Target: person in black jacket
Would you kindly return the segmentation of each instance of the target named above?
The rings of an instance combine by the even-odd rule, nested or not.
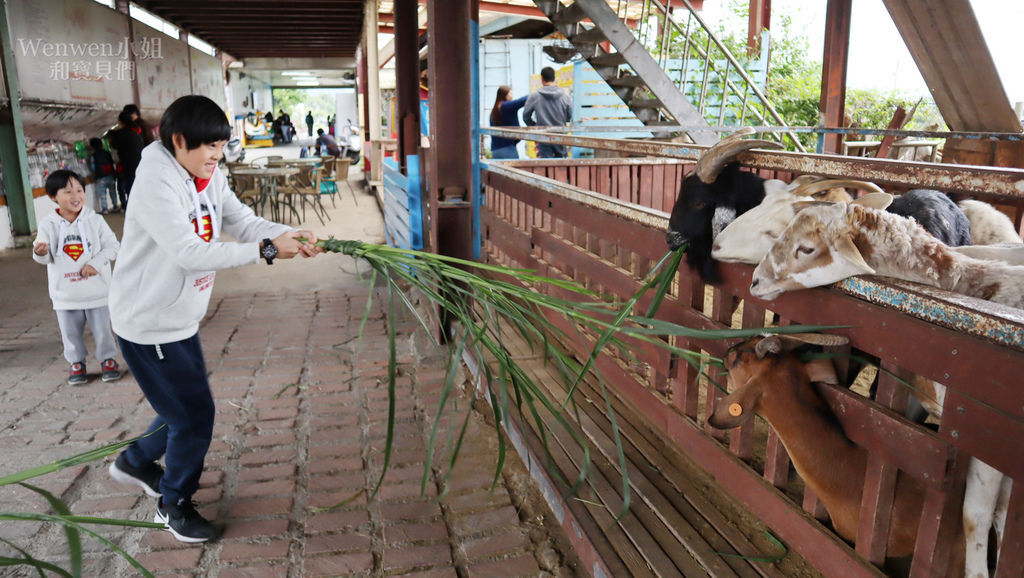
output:
[[[121,169],[118,178],[118,194],[120,198],[122,209],[126,208],[126,204],[135,178],[136,169],[141,159],[141,155],[144,144],[141,130],[132,119],[131,113],[122,110],[118,118],[119,122],[119,127],[109,132],[107,136],[111,145],[117,152]]]
[[[128,104],[123,107],[122,112],[128,112],[131,116],[132,121],[137,128],[136,132],[140,134],[143,140],[144,147],[155,140],[152,128],[141,116],[141,112],[138,106],[134,104]]]

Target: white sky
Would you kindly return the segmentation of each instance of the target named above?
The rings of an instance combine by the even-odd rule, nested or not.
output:
[[[853,5],[847,84],[852,88],[874,88],[884,90],[897,90],[910,96],[928,96],[928,91],[905,45],[881,0],[856,0]],[[971,4],[988,44],[1011,105],[1024,101],[1024,64],[1020,47],[1022,28],[1024,24],[1024,3],[1019,0],[971,0]],[[810,56],[819,62],[822,58],[824,25],[826,6],[825,0],[783,0],[772,3],[773,15],[784,13],[793,16],[794,28],[805,30],[810,44]],[[703,14],[710,24],[718,20],[726,3],[720,0],[705,0]]]

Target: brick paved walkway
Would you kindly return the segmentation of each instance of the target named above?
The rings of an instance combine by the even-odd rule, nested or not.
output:
[[[119,545],[158,575],[229,578],[245,576],[502,576],[575,575],[575,561],[560,546],[562,537],[543,523],[546,512],[537,508],[527,478],[512,454],[495,490],[489,491],[497,452],[493,429],[474,414],[458,466],[446,485],[442,468],[432,468],[421,498],[426,446],[447,359],[443,351],[424,346],[425,339],[411,337],[412,321],[405,316],[397,321],[399,366],[394,450],[389,471],[376,499],[367,499],[381,472],[388,404],[386,302],[377,294],[361,340],[356,336],[369,294],[346,258],[328,255],[294,267],[221,273],[208,317],[200,333],[217,402],[215,437],[196,499],[202,512],[225,526],[222,539],[204,546],[180,544],[164,531],[94,526],[99,534]],[[5,451],[1,475],[48,462],[141,433],[153,415],[130,375],[113,385],[99,382],[94,361],[92,379],[87,386],[69,387],[55,319],[46,297],[44,268],[32,263],[27,250],[0,252],[0,445]],[[62,498],[75,514],[151,521],[154,501],[109,479],[105,471],[112,457],[32,480]],[[67,548],[60,530],[35,523],[3,522],[0,536],[29,549],[33,554],[67,566]],[[93,538],[82,537],[86,554],[84,576],[133,576],[137,573]],[[44,500],[22,488],[0,487],[0,511],[46,511]],[[353,207],[341,198],[330,228],[367,227],[365,218],[352,218]],[[318,511],[353,496],[348,503],[330,511]],[[362,211],[373,200],[361,195]],[[11,549],[0,545],[0,554],[12,555]]]

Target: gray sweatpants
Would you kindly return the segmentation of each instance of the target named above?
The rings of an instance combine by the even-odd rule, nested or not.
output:
[[[57,317],[63,342],[65,359],[70,363],[84,362],[88,353],[84,341],[84,329],[87,322],[94,337],[96,348],[95,358],[100,361],[115,357],[118,352],[115,339],[111,328],[110,314],[107,306],[97,308],[78,310],[56,310]]]

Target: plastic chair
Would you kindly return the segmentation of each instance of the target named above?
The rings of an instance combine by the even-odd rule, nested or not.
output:
[[[301,172],[295,176],[294,181],[293,192],[298,198],[301,203],[303,221],[305,221],[306,216],[306,205],[309,204],[320,221],[322,225],[325,225],[324,217],[330,218],[320,200],[322,179],[321,174],[321,170],[317,167],[310,165],[305,167],[301,167]]]
[[[322,157],[323,166],[322,167],[322,175],[321,194],[328,195],[331,197],[332,207],[336,207],[335,199],[338,191],[335,177],[336,163],[339,157],[327,155]]]
[[[333,177],[329,179],[323,179],[328,182],[337,192],[337,182],[344,182],[350,191],[355,205],[358,205],[357,197],[353,188],[348,180],[348,174],[351,163],[351,159],[346,157],[337,157],[334,164],[335,168]]]

